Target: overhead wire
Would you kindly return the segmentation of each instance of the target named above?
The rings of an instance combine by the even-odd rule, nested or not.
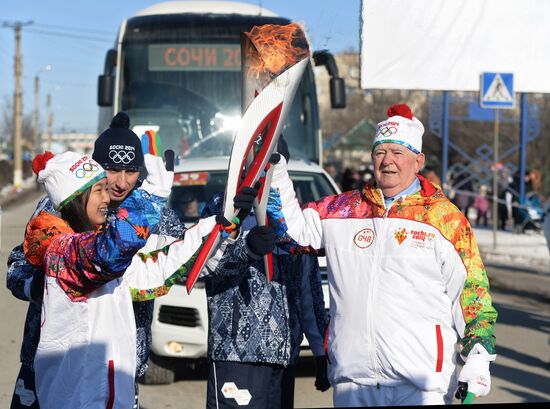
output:
[[[78,28],[62,26],[44,24],[36,23],[38,24],[34,24],[34,26],[40,28],[53,29],[67,31],[85,32],[95,34],[101,35],[112,36],[111,37],[116,35],[116,32],[104,30]]]
[[[69,34],[61,32],[52,31],[46,30],[34,29],[31,27],[26,27],[25,32],[41,34],[53,36],[59,36],[65,38],[71,38],[89,41],[107,43],[113,42],[112,37],[111,39],[95,37],[81,35],[75,34]]]

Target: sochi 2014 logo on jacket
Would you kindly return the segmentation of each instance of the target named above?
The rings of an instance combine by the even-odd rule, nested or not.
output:
[[[410,237],[410,246],[418,248],[429,248],[433,247],[433,242],[435,238],[435,233],[432,233],[421,230],[414,229],[398,228],[394,233],[394,237],[398,243],[400,245],[404,243],[406,239]]]
[[[365,228],[356,233],[354,237],[354,244],[358,247],[362,249],[365,249],[369,247],[373,243],[375,238],[375,234],[373,230],[370,228]]]

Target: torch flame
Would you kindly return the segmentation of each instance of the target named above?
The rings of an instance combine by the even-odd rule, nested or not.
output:
[[[301,27],[297,23],[293,23],[286,25],[279,25],[269,24],[261,26],[254,26],[251,31],[244,34],[250,41],[245,51],[250,63],[248,75],[258,78],[264,74],[274,77],[298,62],[309,56],[309,49],[306,37]]]

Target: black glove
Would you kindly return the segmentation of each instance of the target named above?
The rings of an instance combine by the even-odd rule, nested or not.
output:
[[[167,171],[174,171],[175,158],[175,154],[173,150],[169,149],[164,152],[165,162],[165,167]]]
[[[262,257],[266,254],[274,250],[277,237],[273,229],[269,226],[254,226],[250,231],[246,238],[248,248],[255,256]]]
[[[331,387],[330,383],[328,379],[327,360],[325,356],[315,356],[316,371],[315,388],[323,393]]]
[[[458,382],[458,387],[456,392],[455,393],[455,398],[460,400],[463,402],[467,395],[468,387],[468,386],[467,382]]]
[[[281,134],[278,141],[277,146],[277,152],[273,153],[270,158],[269,162],[273,164],[275,164],[279,163],[281,154],[285,159],[287,163],[288,163],[290,156],[288,146],[282,134]]]
[[[216,215],[215,219],[217,224],[219,224],[223,226],[223,227],[227,227],[231,226],[232,223],[223,216],[225,215],[218,214],[220,215]]]
[[[257,182],[255,187],[244,187],[239,194],[236,195],[233,200],[234,206],[235,208],[240,209],[237,216],[241,223],[248,215],[252,209],[254,200],[258,193],[259,182],[258,184]]]
[[[45,272],[41,269],[35,268],[34,270],[33,277],[30,288],[30,295],[33,301],[37,303],[41,303],[42,302],[45,283]]]

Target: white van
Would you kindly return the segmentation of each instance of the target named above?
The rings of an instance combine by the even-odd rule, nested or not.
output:
[[[148,370],[142,382],[149,384],[161,384],[174,382],[176,360],[188,359],[195,360],[207,357],[208,321],[207,303],[204,282],[198,280],[189,296],[183,281],[173,286],[168,295],[156,299],[152,327],[152,348]],[[173,186],[169,204],[185,224],[192,224],[197,220],[205,204],[213,194],[224,191],[227,178],[228,157],[218,158],[186,159],[176,166]],[[290,159],[289,170],[299,201],[303,203],[316,200],[321,197],[339,193],[339,188],[331,177],[318,165],[308,161]],[[325,303],[328,312],[329,297],[326,276],[326,262],[324,258],[319,258]],[[310,352],[305,339],[301,346],[306,354]]]

